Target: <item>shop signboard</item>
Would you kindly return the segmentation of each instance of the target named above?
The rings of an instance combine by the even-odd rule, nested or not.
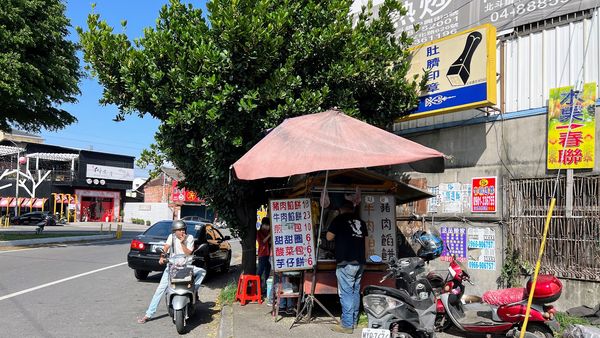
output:
[[[407,11],[406,15],[393,17],[397,33],[406,32],[414,39],[414,44],[419,44],[444,37],[462,30],[470,28],[476,25],[488,23],[493,24],[499,32],[508,30],[515,27],[570,13],[586,10],[597,6],[597,2],[593,0],[482,0],[478,1],[468,0],[404,0],[403,4]],[[368,0],[355,0],[351,8],[352,13],[360,12],[361,6],[366,5]],[[373,12],[376,16],[384,0],[373,0]],[[419,29],[415,32],[414,25],[419,25]]]
[[[365,250],[366,257],[373,255],[377,255],[381,257],[383,261],[387,262],[393,257],[397,257],[396,250],[395,197],[392,195],[363,195],[360,212],[360,218],[366,222],[368,235]]]
[[[495,213],[497,210],[497,177],[477,177],[472,179],[471,209],[471,212],[475,213]]]
[[[582,91],[575,91],[571,86],[550,89],[548,112],[547,169],[593,169],[595,160],[595,116],[596,94],[596,83],[585,83]]]
[[[478,107],[494,105],[496,101],[496,30],[492,25],[486,24],[411,48],[411,65],[406,77],[410,81],[416,77],[420,80],[427,72],[427,82],[425,90],[421,93],[417,109],[409,115],[398,120],[402,121]]]
[[[441,255],[440,259],[443,261],[451,261],[453,255],[455,255],[456,259],[461,262],[467,261],[467,229],[460,227],[454,227],[442,226],[440,229],[440,235],[442,240],[444,244],[444,248]]]
[[[312,269],[315,263],[313,229],[310,198],[298,198],[296,199],[286,199],[270,200],[269,205],[271,224],[271,233],[273,249],[274,272],[301,270]]]
[[[116,180],[129,181],[133,181],[134,177],[134,168],[125,168],[121,167],[107,166],[92,164],[86,164],[86,177],[92,178],[105,179]]]
[[[468,267],[469,269],[490,270],[496,270],[495,245],[495,230],[491,228],[477,228],[473,227],[468,229],[468,244],[469,254]]]
[[[174,180],[172,182],[172,189],[171,198],[172,202],[177,202],[181,203],[183,202],[202,203],[206,201],[200,198],[197,193],[191,190],[186,190],[188,189],[178,187],[178,181]]]

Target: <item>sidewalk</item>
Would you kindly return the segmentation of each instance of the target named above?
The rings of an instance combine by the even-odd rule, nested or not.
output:
[[[346,338],[361,338],[362,326],[355,330],[353,334],[341,334],[330,330],[335,324],[320,308],[314,310],[318,315],[309,323],[302,322],[289,329],[294,321],[295,316],[284,316],[276,323],[270,313],[271,307],[266,305],[266,303],[258,304],[254,302],[241,307],[240,302],[236,302],[230,306],[224,306],[221,313],[221,321],[217,338],[236,338],[240,337],[249,338],[282,337],[315,338],[319,337]],[[443,338],[461,337],[463,336],[444,333],[436,333],[436,337]],[[332,307],[330,310],[335,314],[339,310]],[[314,308],[319,308],[316,304]],[[336,318],[339,319],[338,313]]]

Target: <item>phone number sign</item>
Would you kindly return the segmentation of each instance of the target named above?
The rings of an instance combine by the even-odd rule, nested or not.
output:
[[[474,213],[495,213],[497,210],[497,177],[479,177],[472,179],[472,194],[471,211]]]
[[[271,228],[273,245],[274,271],[287,271],[312,269],[315,263],[314,250],[313,227],[312,220],[310,199],[306,198],[292,199],[270,200],[269,204],[270,215],[272,227]]]

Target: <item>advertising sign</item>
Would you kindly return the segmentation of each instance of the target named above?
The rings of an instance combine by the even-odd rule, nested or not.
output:
[[[573,169],[594,168],[595,154],[595,117],[596,83],[585,83],[582,91],[575,91],[571,86],[550,89],[548,112],[548,124],[547,169]]]
[[[196,192],[182,188],[178,188],[178,181],[172,180],[172,189],[171,200],[174,202],[185,202],[202,203],[206,201],[199,197]]]
[[[118,167],[98,165],[94,164],[86,164],[86,177],[92,178],[109,179],[114,180],[133,181],[134,177],[134,169]]]
[[[410,36],[414,37],[414,45],[420,44],[444,37],[472,27],[476,25],[488,23],[493,24],[499,32],[526,24],[542,20],[592,8],[598,5],[595,0],[482,0],[478,1],[468,0],[404,0],[403,4],[407,11],[406,15],[395,18],[396,34],[406,31]],[[368,0],[355,0],[351,8],[351,13],[359,13],[362,6],[366,5]],[[379,8],[385,0],[373,0],[374,7],[372,12],[378,16]],[[415,33],[413,25],[419,25],[419,30]]]
[[[479,177],[472,179],[471,212],[476,213],[495,213],[497,210],[497,177]]]
[[[450,227],[442,226],[440,229],[441,238],[444,244],[444,248],[441,255],[441,261],[450,261],[452,256],[455,255],[457,260],[463,262],[467,261],[467,229],[460,227]]]
[[[496,270],[495,245],[495,230],[490,228],[468,228],[468,242],[469,254],[468,267],[469,269],[492,270]]]
[[[495,45],[496,37],[495,28],[491,25],[487,24],[417,46],[411,49],[412,57],[411,66],[406,77],[410,82],[416,75],[419,79],[424,76],[424,71],[428,71],[426,88],[419,98],[419,103],[416,111],[397,121],[401,121],[424,117],[466,109],[496,104],[496,49]]]
[[[270,200],[269,205],[272,226],[271,231],[273,247],[274,271],[278,272],[283,271],[302,270],[311,269],[315,263],[313,229],[310,199],[306,198],[292,199]]]
[[[366,247],[366,257],[373,255],[379,255],[383,261],[389,261],[392,257],[396,258],[396,249],[395,198],[391,195],[363,195],[362,200],[360,214],[361,219],[365,221],[368,233]]]

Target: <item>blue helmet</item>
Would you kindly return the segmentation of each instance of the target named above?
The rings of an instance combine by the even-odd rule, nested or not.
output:
[[[418,243],[420,247],[417,252],[417,255],[427,261],[432,260],[441,256],[443,249],[443,242],[440,237],[437,236],[425,231],[419,230],[412,235],[412,239],[413,243]]]

